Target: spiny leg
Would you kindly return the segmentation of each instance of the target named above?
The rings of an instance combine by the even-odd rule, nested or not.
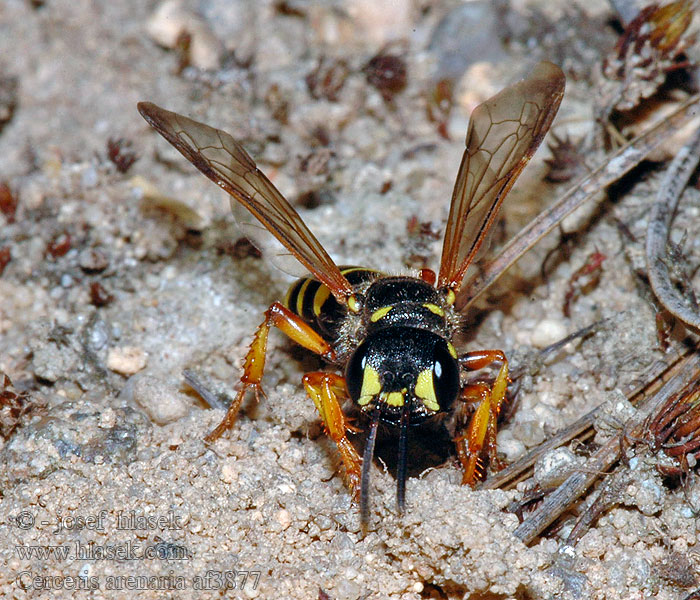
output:
[[[454,440],[458,457],[463,469],[463,475],[462,484],[473,484],[480,476],[481,463],[480,456],[488,427],[491,389],[487,383],[475,383],[464,387],[460,396],[461,407],[467,413],[466,405],[477,403],[477,409],[473,413],[468,423],[463,423],[461,429],[462,433],[456,436]]]
[[[458,457],[464,469],[462,484],[473,484],[478,476],[479,459],[485,443],[492,466],[498,463],[496,448],[497,418],[506,393],[508,381],[508,362],[503,352],[498,350],[486,350],[468,353],[459,359],[462,366],[470,370],[479,370],[497,361],[502,364],[492,386],[485,383],[476,383],[465,386],[462,391],[461,398],[464,402],[479,402],[477,408],[470,421],[465,433],[455,438]]]
[[[205,442],[213,442],[234,424],[241,405],[246,394],[249,389],[253,390],[258,401],[261,394],[265,395],[262,389],[261,384],[265,363],[268,335],[271,326],[275,326],[295,342],[305,348],[320,355],[329,360],[335,360],[335,354],[331,346],[300,317],[278,302],[274,302],[266,311],[264,320],[258,328],[245,358],[243,374],[240,379],[241,388],[229,408],[226,415],[219,425],[205,438]]]
[[[341,409],[341,403],[347,396],[345,381],[340,375],[326,372],[315,372],[306,374],[303,378],[303,384],[309,396],[314,402],[323,422],[327,434],[337,445],[345,470],[345,480],[357,500],[359,495],[362,460],[357,452],[350,442],[347,436],[347,431],[355,429],[348,424],[347,419]]]

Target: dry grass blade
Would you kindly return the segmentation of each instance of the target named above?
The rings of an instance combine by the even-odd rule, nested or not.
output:
[[[635,426],[630,428],[627,423],[621,435],[617,436],[624,451],[625,458],[647,454],[657,455],[661,451],[669,458],[673,459],[670,464],[666,460],[655,458],[655,468],[661,474],[667,476],[679,476],[687,475],[690,469],[698,460],[700,441],[700,381],[692,377],[679,391],[666,395],[659,394],[661,402],[652,401],[653,407],[641,426],[635,416]],[[579,516],[566,541],[567,545],[574,546],[602,515],[613,507],[621,503],[625,489],[632,481],[632,465],[626,461],[614,469],[604,480],[593,503]]]

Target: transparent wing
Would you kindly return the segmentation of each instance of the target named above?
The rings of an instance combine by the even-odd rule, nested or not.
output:
[[[564,93],[565,77],[560,68],[550,62],[540,62],[527,78],[508,87],[475,108],[471,116],[466,139],[466,146],[454,188],[445,234],[437,285],[458,291],[468,267],[473,260],[494,220],[502,202],[520,173],[536,150],[555,116]]]
[[[230,205],[234,220],[240,233],[253,244],[272,265],[284,273],[294,278],[309,277],[309,271],[300,262],[298,258],[282,245],[280,241],[238,201],[230,195]]]
[[[248,154],[229,134],[147,102],[139,102],[137,108],[145,120],[205,175],[230,194],[233,200],[242,205],[271,233],[319,280],[325,284],[339,301],[345,303],[353,291],[350,284],[295,210],[260,170]]]

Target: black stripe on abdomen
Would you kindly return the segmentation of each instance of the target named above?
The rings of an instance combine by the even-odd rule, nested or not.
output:
[[[296,281],[290,286],[285,299],[284,304],[288,309],[302,318],[326,339],[333,340],[341,323],[347,311],[346,307],[338,303],[328,287],[313,278],[303,278]],[[353,287],[358,285],[365,281],[376,278],[382,273],[367,268],[354,266],[343,266],[339,269]]]

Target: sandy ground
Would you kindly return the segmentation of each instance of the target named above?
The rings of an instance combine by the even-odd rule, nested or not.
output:
[[[291,277],[240,246],[226,198],[147,126],[136,111],[136,101],[149,100],[225,129],[242,142],[340,264],[361,264],[395,273],[437,263],[442,232],[470,109],[545,58],[561,64],[570,77],[555,131],[577,137],[589,131],[591,115],[590,65],[615,44],[606,2],[587,2],[565,14],[553,3],[468,3],[430,1],[260,2],[209,0],[175,3],[4,0],[0,5],[0,109],[10,116],[0,133],[0,174],[19,203],[15,214],[0,213],[0,249],[9,247],[11,259],[0,276],[0,367],[30,399],[32,410],[0,442],[0,596],[4,598],[586,598],[682,598],[697,587],[696,517],[700,487],[694,477],[687,488],[667,487],[651,466],[632,473],[624,504],[608,511],[574,549],[562,547],[575,515],[528,548],[512,535],[519,519],[505,508],[524,491],[477,491],[459,485],[461,473],[451,459],[408,480],[406,515],[397,515],[394,478],[378,462],[372,474],[370,525],[366,533],[339,473],[338,457],[299,381],[321,363],[273,333],[262,403],[247,402],[233,431],[210,447],[202,439],[223,418],[184,383],[182,370],[192,369],[223,398],[234,392],[243,355],[266,306],[282,296]],[[518,408],[499,433],[499,447],[510,461],[601,402],[619,402],[621,391],[665,355],[657,341],[654,312],[636,274],[643,247],[620,232],[620,220],[640,240],[659,176],[653,172],[632,181],[595,210],[566,221],[564,230],[577,233],[567,251],[547,255],[559,238],[548,240],[502,280],[471,318],[463,349],[502,348],[516,367],[540,348],[604,317],[613,319],[607,327],[582,342],[569,345],[537,373],[521,380]],[[544,182],[546,149],[537,155],[514,191],[495,245],[516,231],[562,190]],[[382,49],[406,59],[407,84],[388,100],[368,82],[364,66]],[[606,255],[598,284],[573,297],[569,318],[562,313],[569,281],[595,250]],[[438,79],[455,78],[455,103],[441,130],[425,111]],[[139,159],[123,174],[108,157],[108,139],[127,139]],[[688,232],[698,231],[700,193],[688,190],[679,217]],[[697,264],[700,241],[691,235],[685,246],[691,264]]]

